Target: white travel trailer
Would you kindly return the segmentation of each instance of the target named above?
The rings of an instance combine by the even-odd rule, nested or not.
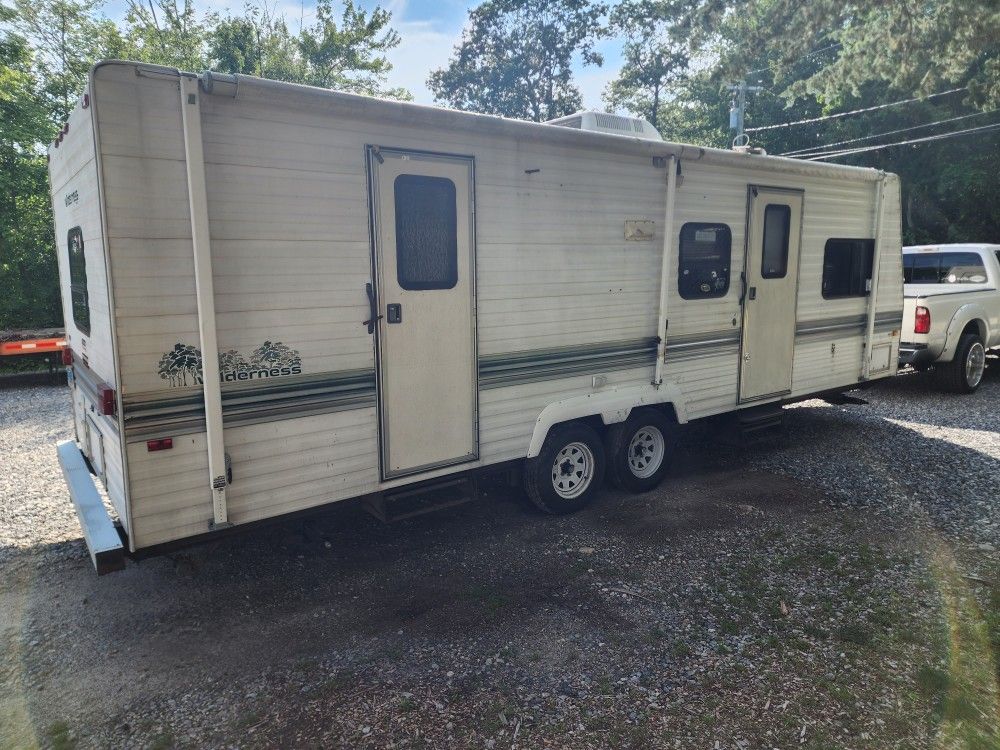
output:
[[[138,63],[101,63],[49,155],[77,439],[58,448],[94,561],[102,571],[121,565],[122,543],[133,553],[349,498],[374,499],[472,475],[483,467],[521,466],[528,494],[546,511],[567,512],[586,504],[605,474],[625,488],[644,491],[663,477],[678,423],[731,412],[753,414],[817,394],[829,394],[896,373],[902,300],[899,181],[884,172],[669,143],[644,122],[603,114],[540,125],[239,76],[189,73]],[[116,534],[87,468],[101,480],[119,525]]]

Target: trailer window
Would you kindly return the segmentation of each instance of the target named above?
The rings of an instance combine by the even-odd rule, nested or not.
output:
[[[73,320],[77,328],[85,334],[90,335],[90,316],[84,246],[82,231],[79,226],[69,230],[67,242],[69,262],[69,270]]]
[[[457,214],[455,185],[450,179],[420,175],[402,174],[395,179],[394,186],[396,242],[397,278],[400,288],[408,290],[452,289],[457,283]]]
[[[981,255],[973,252],[942,252],[940,253],[908,253],[903,256],[904,283],[921,284],[980,284],[989,281]]]
[[[686,223],[681,227],[680,236],[678,289],[682,298],[691,300],[720,297],[727,293],[729,286],[729,274],[731,255],[731,230],[727,225],[715,223]]]
[[[791,210],[789,206],[781,204],[770,204],[765,207],[764,220],[763,244],[761,276],[766,279],[783,278],[787,272]]]
[[[872,274],[874,255],[874,239],[829,239],[825,244],[822,283],[822,296],[827,299],[857,296],[862,297],[868,295]]]

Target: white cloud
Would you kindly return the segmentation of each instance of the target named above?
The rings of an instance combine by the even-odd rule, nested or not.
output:
[[[433,97],[426,84],[430,72],[446,65],[460,34],[460,30],[438,30],[432,22],[402,20],[394,24],[401,37],[401,44],[387,55],[393,67],[387,79],[391,86],[401,86],[407,88],[413,95],[417,103],[432,103]]]

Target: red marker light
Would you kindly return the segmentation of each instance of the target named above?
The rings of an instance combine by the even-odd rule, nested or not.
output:
[[[931,319],[929,309],[922,306],[917,306],[915,312],[915,318],[914,333],[919,334],[925,334],[929,333],[931,325]]]
[[[98,388],[98,394],[99,398],[98,409],[100,414],[111,416],[115,414],[116,410],[116,404],[115,391],[109,386],[103,385]]]
[[[172,449],[173,445],[172,438],[161,438],[147,441],[147,450],[150,452]]]
[[[73,363],[73,353],[71,349],[67,347],[63,349],[61,353],[62,359],[62,364],[65,366],[71,366]]]

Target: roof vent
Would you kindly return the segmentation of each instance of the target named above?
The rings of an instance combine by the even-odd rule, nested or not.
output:
[[[658,141],[663,140],[658,131],[645,119],[628,117],[614,114],[592,111],[582,111],[571,115],[547,121],[548,124],[584,130]]]

